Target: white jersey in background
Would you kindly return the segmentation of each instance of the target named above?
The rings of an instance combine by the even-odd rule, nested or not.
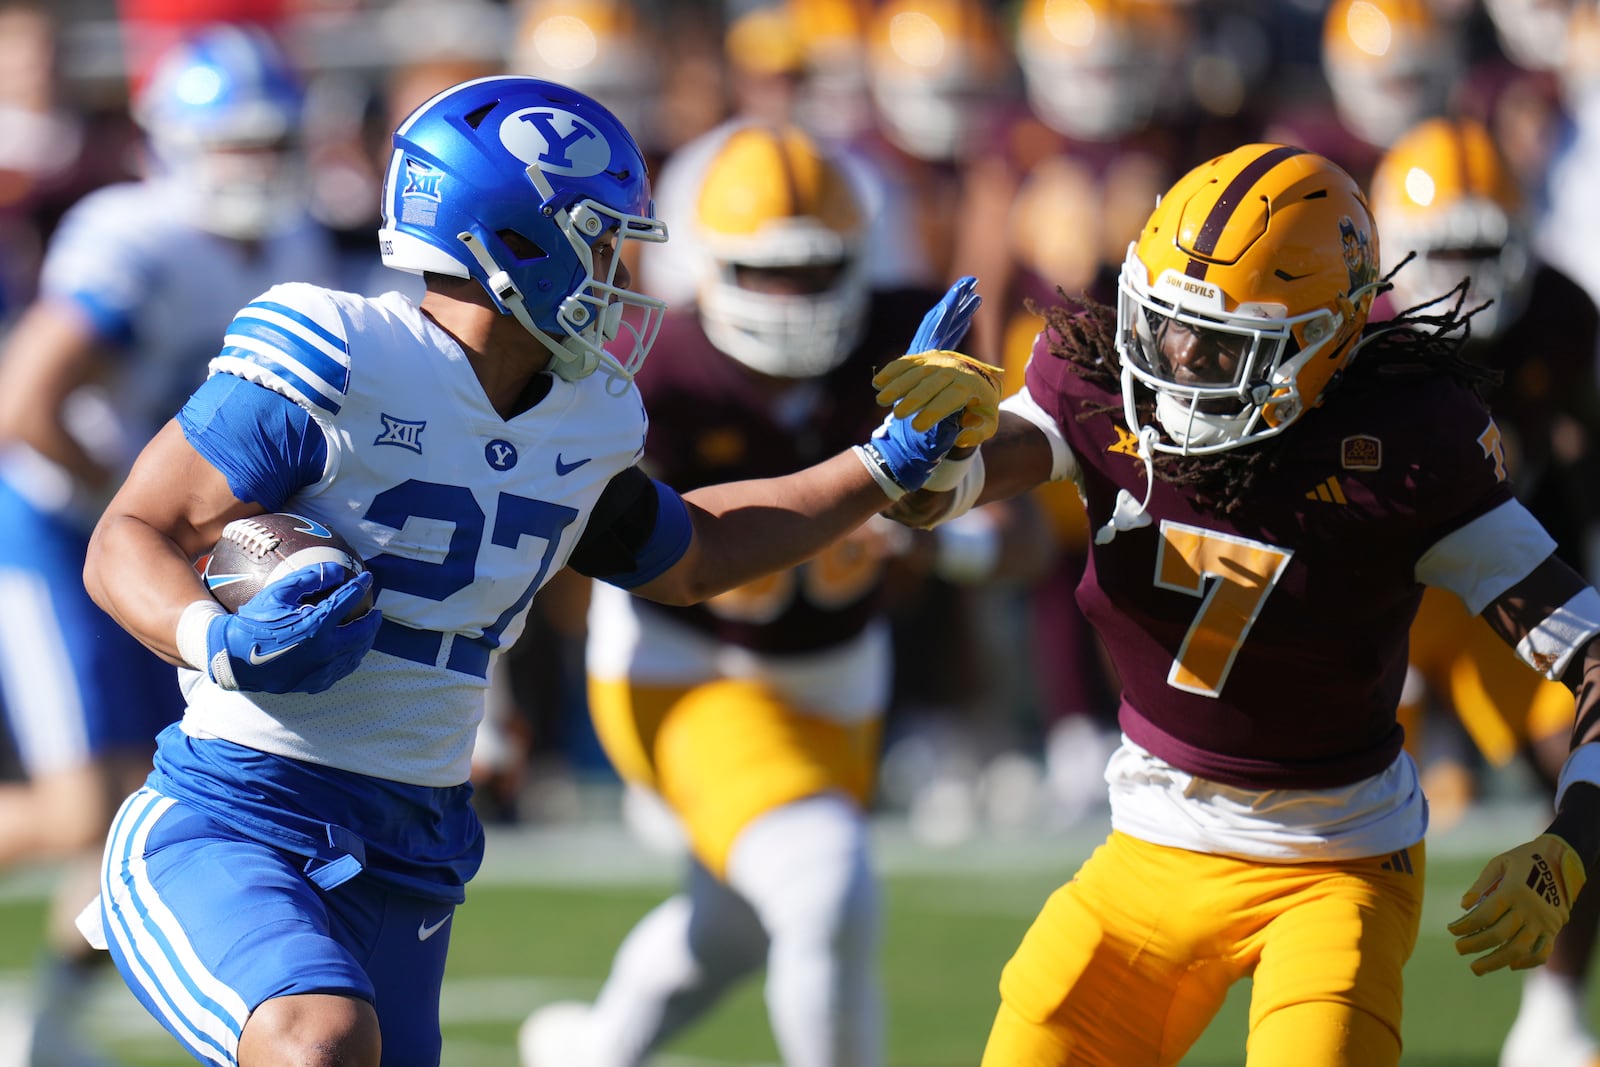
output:
[[[110,379],[78,390],[65,412],[70,428],[87,450],[116,475],[122,474],[140,449],[205,377],[207,361],[218,351],[232,313],[270,285],[293,280],[324,284],[334,279],[334,250],[325,232],[307,218],[251,245],[210,234],[185,221],[188,211],[174,186],[153,181],[109,186],[88,195],[69,211],[53,236],[42,270],[40,290],[42,300],[71,305],[87,318],[115,365]],[[87,492],[59,467],[23,444],[12,444],[0,454],[0,476],[43,512],[62,513],[87,530],[119,476],[101,493]]]

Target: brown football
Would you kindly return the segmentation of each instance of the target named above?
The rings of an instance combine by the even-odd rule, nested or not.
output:
[[[268,513],[228,522],[214,549],[197,563],[210,593],[231,614],[266,586],[303,567],[327,561],[339,565],[352,577],[366,569],[359,556],[341,536],[317,521],[289,513]],[[361,616],[373,605],[370,592],[343,621]]]

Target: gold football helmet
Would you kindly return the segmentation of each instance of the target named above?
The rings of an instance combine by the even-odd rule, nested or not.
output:
[[[862,251],[864,212],[848,174],[808,135],[795,127],[745,126],[733,132],[712,158],[701,185],[696,210],[696,231],[708,258],[698,293],[699,314],[708,338],[722,351],[755,370],[775,377],[798,378],[821,374],[841,363],[861,338],[870,294]]]
[[[1385,146],[1421,119],[1443,112],[1451,89],[1463,65],[1464,45],[1459,27],[1436,16],[1425,0],[1332,0],[1323,21],[1322,62],[1342,125],[1373,146]]]
[[[616,115],[642,142],[655,127],[655,101],[660,82],[656,58],[647,30],[639,25],[632,7],[623,0],[532,0],[522,10],[508,58],[509,73],[530,75],[563,84],[594,97]]]
[[[950,161],[971,151],[987,117],[986,109],[997,101],[1009,71],[998,30],[988,9],[978,0],[889,0],[877,9],[869,26],[867,55],[871,94],[875,112],[885,135],[904,151],[923,161]]]
[[[1471,278],[1465,304],[1470,307],[1493,300],[1472,318],[1472,336],[1494,336],[1518,315],[1526,295],[1530,254],[1529,229],[1517,184],[1488,130],[1476,120],[1432,119],[1408,131],[1384,155],[1374,175],[1371,192],[1373,213],[1384,234],[1384,268],[1386,272],[1411,252],[1418,258],[1394,275],[1394,298],[1399,308],[1412,307],[1445,295],[1465,277]]]
[[[1189,31],[1181,5],[1149,0],[1024,0],[1016,26],[1016,49],[1030,108],[1044,123],[1065,136],[1088,141],[1110,141],[1148,125],[1169,96],[1178,93],[1181,64]]]
[[[1138,402],[1146,389],[1154,393],[1156,420],[1171,440],[1152,442],[1157,451],[1191,454],[1218,452],[1276,435],[1321,401],[1327,386],[1353,355],[1378,285],[1378,238],[1365,198],[1356,182],[1333,162],[1298,147],[1250,143],[1190,170],[1164,195],[1129,251],[1119,278],[1117,337],[1126,417],[1131,428],[1139,429]]]

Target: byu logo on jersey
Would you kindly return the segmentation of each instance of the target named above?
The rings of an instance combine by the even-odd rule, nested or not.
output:
[[[515,466],[518,460],[517,450],[512,443],[503,439],[493,439],[485,447],[485,457],[490,466],[496,470],[505,471]]]
[[[538,106],[517,111],[501,122],[499,129],[500,139],[508,151],[525,163],[536,164],[544,170],[573,177],[583,177],[602,173],[611,162],[610,146],[602,133],[586,119],[574,113],[548,106]]]

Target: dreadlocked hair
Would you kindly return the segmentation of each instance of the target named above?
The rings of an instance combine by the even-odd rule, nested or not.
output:
[[[1467,359],[1461,351],[1470,337],[1470,319],[1489,304],[1464,309],[1469,280],[1465,278],[1448,293],[1408,309],[1381,323],[1365,323],[1349,366],[1327,386],[1331,392],[1346,375],[1446,374],[1470,387],[1481,398],[1499,384],[1501,373]],[[1187,489],[1199,508],[1224,517],[1237,511],[1250,496],[1257,482],[1276,467],[1286,435],[1278,435],[1254,446],[1189,457],[1160,451],[1153,458],[1154,474],[1164,482]],[[1059,304],[1043,309],[1030,300],[1027,310],[1045,319],[1049,354],[1066,361],[1074,373],[1099,386],[1121,394],[1121,362],[1116,343],[1116,310],[1084,293],[1071,299],[1058,287]],[[1081,422],[1106,413],[1119,418],[1124,411],[1120,400],[1112,404],[1087,403],[1077,417]],[[1145,390],[1137,400],[1136,413],[1141,424],[1155,426],[1154,397]],[[1409,255],[1376,283],[1375,297],[1393,288],[1392,278],[1415,254]]]
[[[1482,399],[1499,386],[1503,373],[1467,358],[1463,351],[1471,336],[1471,319],[1492,304],[1491,300],[1470,308],[1464,307],[1471,279],[1464,277],[1449,292],[1404,310],[1385,322],[1366,324],[1348,372],[1381,375],[1417,374],[1446,374],[1472,389]],[[1393,288],[1392,278],[1417,255],[1412,251],[1380,280],[1379,294]]]

